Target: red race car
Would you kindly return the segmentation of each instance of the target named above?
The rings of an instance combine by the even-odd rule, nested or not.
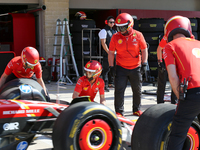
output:
[[[36,81],[29,79],[16,79],[9,82],[0,89],[0,150],[26,150],[36,134],[45,134],[52,135],[54,150],[90,150],[94,149],[103,150],[120,150],[122,143],[124,140],[131,144],[132,150],[166,150],[172,118],[175,111],[175,105],[167,104],[161,104],[148,108],[139,118],[136,124],[125,117],[116,115],[111,109],[98,103],[88,102],[86,98],[79,98],[74,100],[69,104],[61,104],[46,102],[44,92],[41,86]],[[187,138],[185,142],[184,148],[188,150],[199,150],[199,136],[200,126],[197,118],[192,124],[189,130]]]
[[[100,149],[104,150],[109,149],[120,149],[122,142],[122,131],[121,124],[119,120],[120,119],[130,124],[130,129],[135,123],[121,116],[118,120],[118,116],[109,108],[101,104],[91,102],[87,102],[87,98],[79,98],[72,101],[71,104],[61,104],[46,102],[44,92],[41,86],[36,81],[29,79],[15,79],[4,85],[0,90],[0,149],[3,150],[26,150],[36,134],[47,134],[52,135],[53,145],[55,150],[67,150],[72,149],[76,150],[80,149],[84,150],[95,149]],[[128,141],[131,141],[130,137]]]

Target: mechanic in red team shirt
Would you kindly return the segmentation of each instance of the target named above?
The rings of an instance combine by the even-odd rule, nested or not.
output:
[[[35,48],[31,47],[26,47],[22,50],[21,55],[22,56],[17,56],[12,59],[7,65],[0,79],[0,88],[6,83],[14,79],[19,78],[31,78],[34,74],[34,72],[37,79],[37,82],[42,86],[45,92],[47,101],[51,100],[50,99],[47,92],[45,85],[42,78],[42,70],[41,65],[39,62],[39,55],[38,51]]]
[[[140,109],[141,99],[141,95],[142,77],[141,72],[146,72],[147,64],[148,53],[147,50],[147,45],[142,33],[133,29],[133,23],[134,25],[133,19],[131,15],[127,13],[120,13],[116,19],[116,25],[118,32],[113,35],[109,46],[109,52],[108,57],[111,75],[115,75],[115,70],[113,62],[114,62],[114,55],[115,51],[117,52],[116,57],[116,65],[115,88],[115,102],[114,102],[116,114],[117,113],[124,115],[124,93],[129,79],[133,93],[133,105],[132,110],[134,115],[140,116],[143,113]]]
[[[167,43],[167,39],[166,36],[163,36],[163,37],[159,44],[157,48],[157,52],[158,68],[158,75],[157,84],[158,82],[157,91],[157,104],[162,103],[164,103],[164,99],[165,89],[167,78],[168,78],[167,73],[165,66],[165,64],[163,60],[162,53],[163,53],[163,49]],[[176,104],[176,99],[177,99],[172,89],[171,94],[171,104]]]
[[[79,78],[79,79],[74,90],[72,97],[73,99],[78,97],[85,96],[90,96],[90,99],[93,103],[94,101],[94,99],[98,91],[99,91],[100,99],[100,103],[104,105],[105,105],[106,101],[105,103],[104,88],[105,85],[103,79],[100,78],[99,76],[100,76],[102,71],[102,67],[100,63],[99,62],[95,60],[88,61],[84,68],[85,73],[86,75]]]
[[[170,83],[175,94],[179,100],[177,106],[176,111],[174,115],[171,128],[171,132],[169,137],[168,150],[182,150],[184,143],[186,139],[188,130],[194,119],[200,112],[199,105],[200,107],[200,76],[199,78],[200,72],[200,41],[191,38],[192,36],[191,24],[188,18],[180,16],[174,16],[168,20],[165,26],[165,36],[166,34],[168,44],[165,47],[163,51],[163,55],[167,69]],[[180,88],[180,84],[185,84],[186,91]]]

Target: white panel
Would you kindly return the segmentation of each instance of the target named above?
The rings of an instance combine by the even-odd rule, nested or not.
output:
[[[200,9],[200,0],[70,0],[69,3],[69,8],[95,9],[140,9],[167,10],[174,10],[193,11],[199,11]]]
[[[0,0],[0,4],[38,4],[39,2],[39,0]]]

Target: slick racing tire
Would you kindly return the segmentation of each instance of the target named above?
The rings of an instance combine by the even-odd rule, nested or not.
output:
[[[0,93],[0,98],[3,99],[20,99],[33,100],[46,101],[45,93],[44,90],[38,82],[32,79],[22,78],[19,78],[12,80],[7,83],[2,87],[1,86]],[[22,98],[20,92],[20,88],[18,88],[22,85],[27,85],[31,86],[32,89],[34,89],[34,93],[32,95],[31,93],[31,97],[33,97],[33,99],[30,99],[30,95],[30,94]]]
[[[171,126],[173,116],[175,112],[176,105],[170,104],[158,104],[154,106],[153,106],[148,109],[139,117],[138,121],[137,121],[132,134],[131,144],[132,150],[167,150],[167,148]],[[195,121],[194,120],[188,132],[187,137],[184,144],[183,150],[198,150],[199,148],[199,124]]]
[[[72,105],[65,109],[59,116],[54,125],[53,130],[53,136],[52,136],[54,148],[56,150],[67,150],[71,149],[76,150],[91,150],[95,149],[102,150],[119,150],[121,146],[122,142],[122,132],[119,120],[113,111],[107,107],[101,104],[90,102],[80,102]]]

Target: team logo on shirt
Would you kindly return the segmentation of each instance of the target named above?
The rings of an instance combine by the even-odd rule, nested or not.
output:
[[[86,91],[88,90],[88,87],[84,87],[83,90]]]
[[[192,54],[197,58],[200,58],[200,48],[193,48],[192,50]]]
[[[134,33],[133,36],[136,36],[136,33]]]
[[[97,84],[98,85],[101,83],[98,81]]]
[[[122,42],[122,39],[119,39],[118,42],[120,44],[122,44],[123,40]]]

